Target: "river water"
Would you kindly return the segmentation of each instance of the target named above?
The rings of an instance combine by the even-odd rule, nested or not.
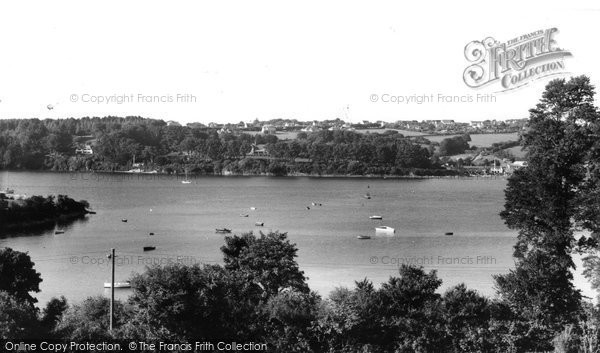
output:
[[[54,296],[65,295],[72,303],[91,295],[109,294],[102,284],[110,279],[110,263],[106,256],[115,247],[117,256],[116,281],[125,281],[134,272],[141,272],[148,265],[178,262],[186,264],[201,263],[222,263],[221,248],[224,236],[215,232],[216,228],[231,228],[233,233],[276,231],[287,232],[290,240],[298,245],[298,263],[307,276],[310,287],[325,296],[337,286],[353,287],[354,281],[368,278],[378,285],[398,273],[398,263],[422,264],[427,270],[436,270],[443,281],[442,290],[462,282],[486,295],[494,296],[492,275],[505,273],[515,265],[511,253],[517,234],[505,226],[498,215],[502,208],[506,179],[386,179],[284,177],[193,177],[190,184],[181,184],[181,178],[166,175],[8,172],[0,172],[0,186],[14,188],[16,193],[29,195],[66,194],[78,200],[86,199],[97,213],[67,227],[64,234],[54,235],[53,231],[13,235],[0,239],[0,245],[29,253],[43,279],[37,298],[43,303]],[[395,235],[376,235],[374,227],[383,225],[395,228]],[[117,297],[125,299],[129,290],[117,290]],[[370,215],[381,215],[384,220],[369,220]],[[143,246],[155,246],[157,250],[144,252]],[[358,240],[357,235],[371,235],[369,240]],[[578,275],[579,286],[585,287],[585,281]],[[255,222],[265,222],[263,227],[256,226]]]

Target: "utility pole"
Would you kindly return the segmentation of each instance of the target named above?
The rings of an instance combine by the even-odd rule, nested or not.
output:
[[[111,255],[109,255],[111,259],[112,264],[111,287],[111,292],[110,311],[110,331],[112,332],[113,328],[114,314],[114,302],[115,280],[115,250],[113,247],[111,250]]]

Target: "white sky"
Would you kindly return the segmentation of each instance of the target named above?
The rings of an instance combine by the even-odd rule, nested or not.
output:
[[[600,86],[599,49],[595,39],[600,32],[600,5],[595,1],[463,1],[386,2],[316,1],[289,2],[279,1],[96,1],[23,1],[5,2],[0,7],[0,118],[53,118],[116,115],[135,115],[184,122],[233,122],[279,118],[295,118],[301,120],[344,118],[348,104],[350,121],[368,120],[451,119],[461,121],[526,117],[539,98],[547,79],[512,92],[497,94],[495,103],[453,103],[395,104],[369,101],[370,94],[411,95],[473,95],[492,92],[498,89],[473,90],[464,84],[461,74],[468,65],[463,53],[466,43],[490,36],[502,42],[535,30],[558,27],[557,46],[571,51],[573,56],[565,60],[566,70],[574,75],[588,74],[596,86]],[[138,103],[138,94],[156,96],[191,94],[196,97],[196,103]],[[84,95],[105,96],[134,94],[133,102],[100,104],[82,102]],[[71,95],[76,95],[78,102],[71,102]]]

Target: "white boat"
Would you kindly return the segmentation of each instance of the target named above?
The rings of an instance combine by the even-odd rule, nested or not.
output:
[[[375,227],[376,233],[377,234],[391,234],[395,233],[395,229],[391,227],[385,226],[378,226],[380,227]]]
[[[384,218],[381,216],[377,215],[373,215],[369,217],[370,219],[375,220],[381,220]]]
[[[184,184],[191,184],[191,182],[188,178],[188,174],[186,169],[185,174],[185,180],[182,180],[181,183]]]
[[[131,286],[130,282],[115,282],[114,284],[114,288],[131,288]],[[105,282],[104,284],[104,288],[111,288],[111,282]]]
[[[360,235],[356,237],[361,240],[371,239],[371,237],[367,235]]]

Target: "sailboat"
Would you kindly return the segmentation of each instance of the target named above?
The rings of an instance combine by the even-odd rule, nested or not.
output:
[[[191,184],[191,182],[188,178],[188,174],[186,169],[185,174],[185,180],[182,180],[181,183],[184,184]]]

